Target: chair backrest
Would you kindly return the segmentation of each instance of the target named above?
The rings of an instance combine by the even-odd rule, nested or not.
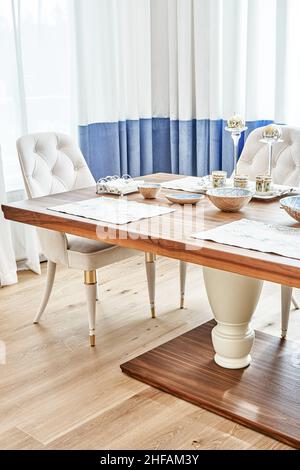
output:
[[[79,148],[69,136],[63,134],[53,133],[37,133],[20,137],[17,142],[17,149],[27,195],[30,198],[39,197],[47,195],[81,188],[94,185],[95,181]],[[68,265],[67,249],[68,243],[66,235],[60,232],[39,228],[37,230],[43,253],[47,259],[57,263]]]
[[[296,186],[300,185],[300,129],[294,127],[282,126],[282,143],[278,143],[273,146],[273,168],[272,175],[274,183],[290,185]],[[237,169],[240,174],[248,174],[250,180],[254,180],[258,174],[266,174],[268,167],[268,145],[259,141],[262,137],[262,131],[263,127],[254,130],[248,137],[238,163]]]
[[[27,194],[29,198],[39,197],[47,195],[81,188],[93,185],[95,181],[80,150],[71,137],[63,134],[46,132],[48,133],[39,133],[23,136],[17,140],[17,149]]]

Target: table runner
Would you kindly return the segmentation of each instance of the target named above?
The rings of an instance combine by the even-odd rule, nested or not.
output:
[[[267,253],[272,253],[296,259],[300,259],[300,229],[274,224],[268,224],[261,222],[254,221],[246,219],[241,220],[219,226],[213,229],[197,233],[192,235],[193,238],[205,240],[209,240],[228,245],[236,246]]]
[[[175,211],[176,209],[161,206],[135,202],[136,201],[129,201],[126,199],[117,199],[106,197],[99,197],[91,199],[47,208],[54,211],[100,221],[113,224],[124,224],[142,219],[161,215]]]
[[[161,184],[162,188],[169,189],[185,191],[185,192],[200,193],[205,194],[207,190],[212,188],[212,185],[210,175],[207,175],[202,177],[195,177],[191,176],[183,178],[177,179],[172,180]],[[269,193],[255,193],[255,181],[249,181],[248,188],[254,192],[254,197],[258,197],[258,195],[260,199],[268,199],[272,196],[278,196],[293,192],[293,194],[299,193],[299,188],[287,185],[273,184],[274,191],[270,191]],[[227,178],[226,185],[228,187],[233,187],[233,178]]]

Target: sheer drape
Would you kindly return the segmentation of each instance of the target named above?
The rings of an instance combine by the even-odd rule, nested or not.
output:
[[[0,0],[0,143],[2,147],[2,160],[8,201],[15,201],[26,197],[16,152],[15,142],[18,137],[31,132],[50,131],[75,133],[75,121],[71,100],[72,92],[72,74],[71,34],[73,29],[72,2],[68,0]],[[31,269],[40,273],[39,248],[35,229],[21,224],[11,224],[11,228],[14,251],[19,267]],[[6,249],[2,241],[1,250]],[[72,102],[76,104],[76,98]],[[0,260],[0,272],[2,268]]]
[[[0,208],[0,286],[12,284],[17,282],[17,276],[16,272],[17,268],[15,261],[14,253],[13,249],[12,236],[9,223],[5,220],[2,212]],[[1,155],[1,146],[0,149],[0,204],[5,203],[6,201],[6,195],[4,181],[3,169]]]

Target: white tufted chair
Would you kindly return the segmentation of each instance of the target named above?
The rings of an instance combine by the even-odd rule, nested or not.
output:
[[[273,165],[272,174],[273,182],[279,184],[295,186],[300,186],[300,129],[283,125],[282,130],[283,134],[282,136],[283,142],[275,145],[273,149]],[[249,175],[249,180],[255,180],[256,175],[267,173],[268,165],[268,150],[266,144],[259,142],[262,136],[262,128],[258,128],[251,132],[247,139],[238,163],[237,168],[238,173]],[[292,301],[296,309],[299,308],[295,300],[292,296],[292,288],[287,286],[281,285],[281,292],[282,338],[286,337],[288,326],[291,303]]]
[[[21,137],[17,142],[17,148],[24,181],[28,197],[33,198],[78,189],[95,185],[95,181],[80,150],[70,137],[66,135],[53,133],[40,133]],[[38,323],[47,305],[52,290],[57,263],[72,268],[84,270],[84,279],[86,290],[90,343],[91,347],[95,345],[95,330],[97,277],[95,273],[97,269],[137,254],[135,250],[110,245],[100,241],[95,241],[59,232],[38,228],[38,233],[43,253],[48,260],[46,289],[34,323]],[[155,290],[155,260],[154,255],[146,254],[146,269],[152,317],[155,317],[155,306],[154,302]]]
[[[299,186],[300,182],[300,128],[296,128],[287,126],[282,126],[282,143],[277,143],[273,148],[273,161],[272,178],[274,183],[284,185]],[[262,128],[256,129],[249,134],[237,165],[237,169],[239,173],[248,175],[250,180],[255,180],[256,175],[261,174],[265,174],[268,170],[268,154],[267,145],[259,141],[262,137]]]

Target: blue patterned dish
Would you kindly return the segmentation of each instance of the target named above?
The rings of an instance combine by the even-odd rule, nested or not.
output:
[[[195,204],[199,202],[204,196],[200,194],[194,194],[191,193],[187,194],[166,194],[165,196],[170,202],[180,204]]]
[[[300,196],[291,196],[280,199],[281,208],[282,206],[286,212],[293,218],[297,221],[300,222]]]

